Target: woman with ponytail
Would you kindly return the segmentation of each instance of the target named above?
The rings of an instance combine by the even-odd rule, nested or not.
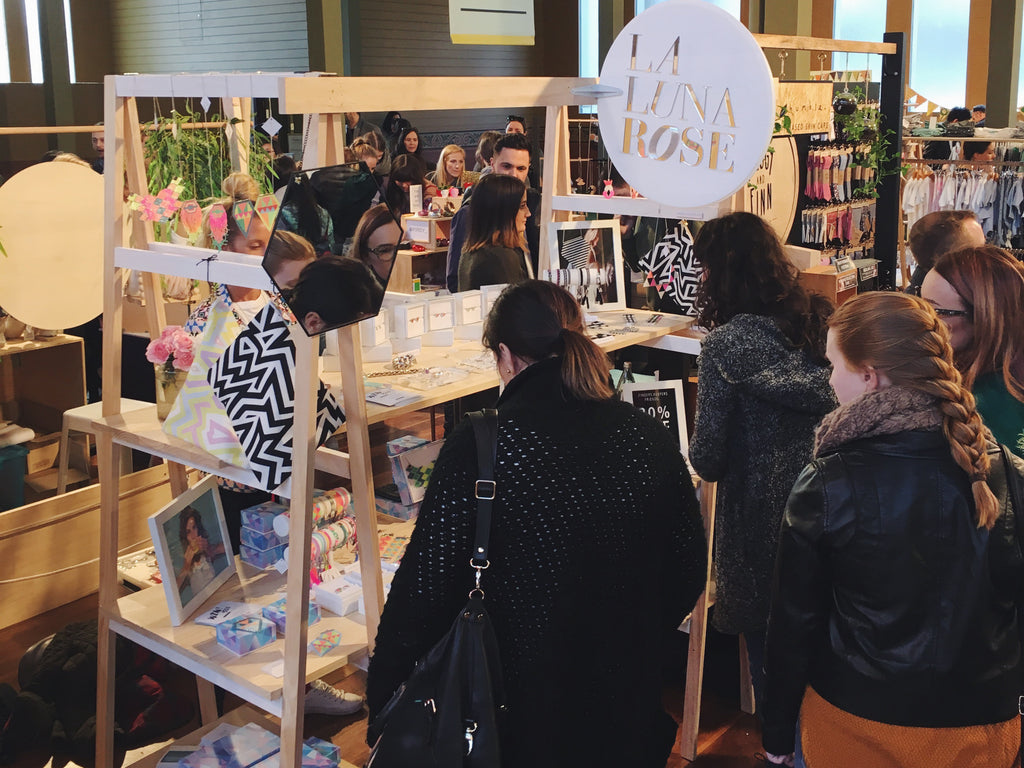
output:
[[[813,461],[801,472],[788,502],[782,525],[766,652],[766,721],[762,739],[770,759],[784,761],[793,748],[798,712],[804,758],[809,768],[1019,767],[1020,729],[1016,707],[1023,674],[1017,612],[1024,573],[1015,525],[1008,482],[1024,490],[1024,463],[1009,453],[1009,472],[953,362],[949,330],[926,301],[901,293],[869,293],[845,302],[830,319],[827,346],[839,408],[826,417],[817,431]]]
[[[652,418],[611,396],[608,359],[586,334],[579,305],[566,291],[548,282],[527,281],[504,290],[485,321],[483,344],[494,353],[504,390],[497,403],[499,430],[495,476],[497,490],[490,540],[491,562],[485,577],[486,601],[497,635],[508,705],[501,742],[503,768],[622,765],[663,768],[673,745],[677,725],[661,708],[662,664],[664,645],[703,590],[706,561],[703,530],[690,476],[672,435]],[[473,585],[468,562],[475,517],[476,447],[471,427],[464,420],[448,438],[435,465],[411,540],[395,578],[381,620],[366,686],[371,720],[408,676],[416,661],[445,633]]]

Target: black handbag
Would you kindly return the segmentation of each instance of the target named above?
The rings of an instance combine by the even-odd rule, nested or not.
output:
[[[480,585],[481,573],[490,565],[487,557],[493,498],[497,495],[493,472],[497,441],[497,411],[489,410],[467,413],[473,426],[478,454],[478,478],[475,488],[478,510],[474,542],[470,565],[475,572],[475,583],[467,602],[444,637],[417,662],[408,680],[397,690],[368,727],[368,740],[374,744],[366,768],[453,768],[461,766],[476,768],[497,768],[500,764],[499,721],[505,698],[497,644]]]

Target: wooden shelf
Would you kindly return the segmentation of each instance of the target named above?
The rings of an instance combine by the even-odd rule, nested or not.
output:
[[[214,627],[197,624],[189,618],[179,627],[172,627],[163,588],[157,585],[120,598],[107,616],[112,630],[273,714],[281,717],[282,678],[274,677],[263,669],[267,664],[284,659],[284,640],[282,635],[274,642],[240,658],[216,643]],[[323,610],[321,621],[309,627],[310,640],[327,628],[341,632],[343,643],[324,656],[308,655],[306,663],[306,682],[315,680],[348,663],[351,657],[365,652],[367,645],[366,627],[362,616],[354,613],[342,618]],[[286,577],[273,570],[260,571],[237,560],[238,573],[200,608],[205,611],[219,602],[229,600],[259,605],[269,604],[283,595]]]
[[[214,721],[169,744],[161,745],[158,749],[130,764],[129,768],[156,768],[161,758],[172,748],[197,745],[202,737],[222,724],[229,724],[241,727],[250,723],[254,723],[267,730],[276,734],[280,733],[280,726],[277,721],[264,713],[247,705],[243,705]],[[338,768],[357,768],[354,764],[341,760]]]

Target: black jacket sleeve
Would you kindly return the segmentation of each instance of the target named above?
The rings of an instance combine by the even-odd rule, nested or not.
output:
[[[765,651],[765,674],[763,747],[773,754],[790,754],[794,749],[796,723],[816,650],[822,647],[827,625],[830,589],[822,555],[821,541],[824,531],[827,507],[824,479],[817,463],[811,463],[799,476],[790,495],[782,522]]]

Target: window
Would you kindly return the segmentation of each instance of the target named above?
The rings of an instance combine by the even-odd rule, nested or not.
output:
[[[928,3],[915,3],[913,11],[909,75],[909,86],[929,100],[949,108],[963,105],[965,99],[970,0],[932,0]]]
[[[4,5],[0,2],[0,83],[11,83],[11,77],[9,59],[9,52],[7,40],[5,10]]]
[[[886,0],[835,0],[833,35],[835,39],[857,41],[881,42],[885,31],[886,14],[887,4]],[[881,78],[881,56],[868,54],[832,54],[832,69],[852,70],[871,69],[871,82],[879,82]],[[817,59],[812,59],[812,69],[818,69]],[[826,58],[824,67],[828,69],[828,62]]]
[[[64,20],[66,40],[66,48],[68,57],[69,75],[69,83],[76,83],[76,70],[73,41],[71,11],[70,8],[70,0],[63,0]]]
[[[27,30],[31,83],[40,84],[44,82],[41,47],[38,0],[25,0],[24,4]]]

